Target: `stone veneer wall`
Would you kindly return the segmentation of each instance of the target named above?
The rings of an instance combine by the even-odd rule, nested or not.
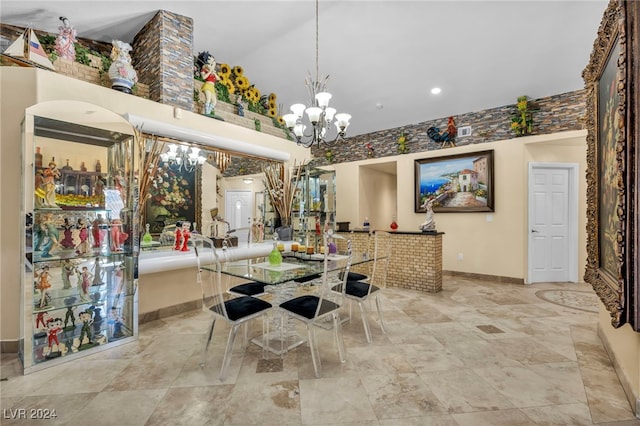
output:
[[[387,285],[397,287],[432,293],[436,293],[442,291],[442,239],[443,233],[434,234],[410,233],[391,233],[392,251],[387,278]],[[353,232],[349,233],[339,233],[346,238],[351,239],[353,252],[358,253],[367,252],[373,256],[373,238],[366,232]],[[351,271],[371,275],[372,262],[354,266]],[[345,250],[346,246],[345,240],[338,240],[339,250]],[[375,285],[383,285],[376,279]]]
[[[192,111],[194,107],[193,93],[194,89],[193,74],[193,19],[166,11],[161,10],[151,19],[135,37],[133,42],[132,63],[138,74],[138,80],[149,85],[149,99],[154,101]]]
[[[427,128],[438,127],[441,131],[446,130],[448,116],[419,123],[346,138],[346,140],[330,148],[334,156],[332,163],[338,163],[368,159],[366,144],[370,143],[374,151],[374,158],[399,155],[397,141],[403,131],[410,151],[412,153],[444,149],[441,143],[432,141],[427,135]],[[586,110],[586,93],[584,89],[529,101],[533,108],[534,135],[544,134],[583,129]],[[515,136],[510,128],[511,118],[517,109],[514,103],[500,107],[453,116],[457,127],[472,126],[472,135],[454,140],[457,146],[485,143],[514,138]],[[312,152],[314,157],[313,165],[317,166],[331,163],[324,157],[328,149],[313,147]]]

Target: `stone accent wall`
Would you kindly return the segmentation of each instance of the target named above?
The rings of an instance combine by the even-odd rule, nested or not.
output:
[[[364,160],[368,158],[366,144],[370,143],[374,151],[374,158],[399,155],[397,141],[403,131],[407,140],[407,144],[411,153],[447,149],[439,142],[433,142],[427,135],[427,128],[436,127],[442,131],[446,130],[448,116],[442,118],[347,138],[342,142],[331,148],[334,163]],[[533,114],[534,130],[533,135],[545,134],[584,129],[584,116],[586,112],[586,90],[570,92],[529,101]],[[517,105],[513,104],[454,116],[456,127],[472,126],[472,135],[454,140],[457,146],[485,143],[514,138],[514,133],[510,130],[511,118],[515,113]],[[316,166],[330,164],[326,159],[327,148],[323,147],[311,147],[314,158],[312,165]]]
[[[53,63],[58,73],[87,82],[111,88],[111,82],[106,72],[102,72],[102,62],[100,58],[96,56],[92,56],[92,66],[85,65],[62,58],[57,58]],[[141,97],[148,98],[149,94],[149,90],[148,86],[142,83],[137,83],[133,89],[133,95]]]
[[[132,45],[133,49],[132,55],[133,65],[137,72],[139,81],[149,84],[149,99],[154,101],[192,111],[194,107],[193,96],[193,19],[162,10],[151,19],[135,37]]]
[[[399,233],[392,233],[392,251],[387,278],[387,286],[403,288],[432,293],[442,292],[442,278],[443,274],[442,265],[442,240],[443,234]],[[373,237],[370,238],[368,232],[339,233],[351,241],[354,254],[366,252],[373,256]],[[371,275],[372,262],[353,266],[352,271],[367,275]],[[338,240],[338,250],[345,250],[346,246],[345,240]],[[376,285],[382,285],[382,282],[375,282]]]

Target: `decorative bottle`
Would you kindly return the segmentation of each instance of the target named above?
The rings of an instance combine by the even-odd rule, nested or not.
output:
[[[277,240],[275,240],[273,244],[273,248],[268,258],[269,260],[269,264],[275,266],[280,265],[282,262],[282,255],[278,249],[277,244]]]
[[[84,172],[88,171],[87,170],[87,169],[84,162],[81,162],[80,170]]]
[[[365,217],[364,219],[363,226],[364,230],[369,230],[370,226],[370,223],[368,217]]]
[[[145,245],[149,245],[151,244],[153,240],[151,235],[149,231],[150,229],[150,224],[147,223],[145,226],[145,233],[143,236],[142,241]]]
[[[40,147],[36,147],[35,159],[35,163],[34,163],[36,168],[42,168],[43,162],[42,164],[43,157],[41,153],[41,149]]]
[[[392,230],[396,230],[398,229],[398,225],[396,221],[396,217],[394,214],[392,221],[390,225],[390,227]]]
[[[95,166],[95,172],[96,172],[100,173],[101,171],[101,165],[100,160],[97,160],[97,162]]]

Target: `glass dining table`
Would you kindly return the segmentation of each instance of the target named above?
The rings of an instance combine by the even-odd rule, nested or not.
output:
[[[260,257],[222,263],[220,265],[222,275],[265,284],[265,290],[268,294],[267,299],[276,308],[282,303],[296,296],[299,291],[310,291],[314,288],[313,283],[317,280],[321,280],[324,269],[324,254],[315,254],[311,255],[300,253],[284,252],[282,263],[278,265],[271,265],[267,257]],[[275,331],[267,331],[267,336],[263,335],[250,341],[277,355],[281,355],[306,342],[297,334],[293,321],[282,321],[281,313],[276,309],[269,321]],[[338,253],[327,255],[327,273],[336,273],[344,269],[347,263],[348,255]],[[352,254],[351,266],[369,262],[374,259],[364,254]]]

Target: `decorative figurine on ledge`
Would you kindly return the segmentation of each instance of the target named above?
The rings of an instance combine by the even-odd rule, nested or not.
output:
[[[107,233],[106,229],[106,224],[105,220],[102,216],[102,214],[98,213],[95,219],[92,224],[93,248],[101,248],[102,244],[105,239]]]
[[[174,250],[181,250],[182,240],[182,222],[178,221],[175,225],[174,240]]]
[[[132,49],[130,44],[117,40],[113,40],[112,43],[113,46],[111,54],[112,63],[108,71],[108,75],[112,82],[112,89],[120,91],[131,95],[133,85],[138,81],[136,72],[131,63],[132,62],[129,53]]]
[[[91,285],[91,281],[93,277],[86,266],[83,266],[81,272],[76,269],[76,272],[78,276],[78,281],[77,285],[80,291],[81,300],[86,301],[90,300],[89,292],[89,288]]]
[[[421,207],[426,209],[426,214],[425,221],[418,228],[423,232],[432,232],[432,233],[436,232],[433,205],[435,202],[435,197],[430,197],[432,198],[427,198]]]
[[[215,71],[216,63],[215,58],[207,51],[199,53],[197,61],[201,67],[200,71],[200,75],[204,82],[200,90],[205,94],[204,115],[215,115],[214,110],[217,103],[217,98],[215,84],[219,79],[219,77]]]
[[[92,285],[95,286],[101,285],[104,283],[102,278],[103,274],[103,268],[100,262],[100,261],[99,257],[96,257],[94,261],[94,265],[92,269],[93,274]]]
[[[74,226],[70,223],[68,218],[64,217],[64,222],[62,226],[63,230],[63,238],[60,242],[60,245],[66,249],[70,249],[74,247],[73,236],[73,230]]]
[[[59,33],[55,41],[55,52],[61,57],[71,61],[75,61],[76,57],[75,45],[74,44],[77,40],[77,31],[70,25],[69,20],[65,17],[59,17],[63,25],[59,26]]]
[[[74,352],[78,351],[84,344],[89,344],[93,343],[92,338],[91,326],[93,322],[93,310],[88,309],[79,313],[79,319],[83,324],[81,329],[81,333],[77,343],[73,348]],[[84,341],[86,337],[86,342]]]

